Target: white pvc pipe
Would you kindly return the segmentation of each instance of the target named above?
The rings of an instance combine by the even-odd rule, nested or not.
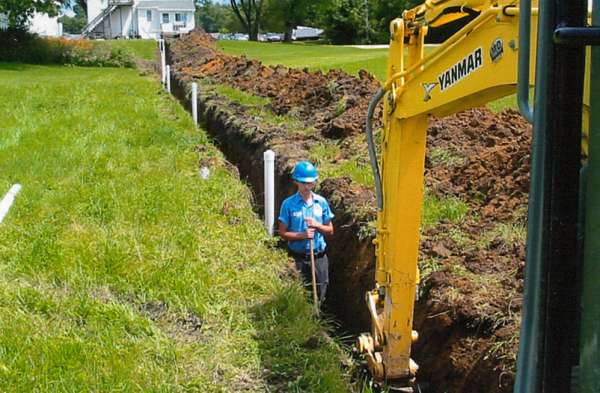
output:
[[[14,184],[8,192],[0,202],[0,224],[3,221],[13,203],[16,196],[22,188],[20,184]]]
[[[264,151],[264,182],[265,186],[264,195],[264,203],[265,227],[269,235],[272,236],[274,228],[274,214],[275,210],[274,207],[275,203],[274,199],[275,195],[274,181],[275,153],[271,150]]]
[[[162,71],[161,78],[161,82],[164,84],[166,84],[166,54],[164,50],[162,51],[161,52],[161,73]]]
[[[166,89],[168,93],[171,93],[171,72],[170,65],[167,65],[166,68]]]
[[[209,178],[210,174],[210,170],[208,167],[204,166],[200,168],[199,175],[202,180],[206,180]]]
[[[198,124],[197,100],[198,92],[198,86],[196,82],[195,81],[192,85],[191,101],[192,109],[192,115],[195,126],[196,125]]]

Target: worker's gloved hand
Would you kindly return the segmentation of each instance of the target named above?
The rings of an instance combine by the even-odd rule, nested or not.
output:
[[[315,228],[309,227],[308,227],[305,233],[306,239],[313,239],[314,237],[315,232]]]

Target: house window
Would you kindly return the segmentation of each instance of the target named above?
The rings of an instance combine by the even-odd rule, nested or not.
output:
[[[152,20],[152,12],[151,10],[147,10],[146,13],[146,18],[147,22],[151,22]]]
[[[186,25],[187,21],[187,14],[185,13],[176,13],[175,16],[175,21],[178,22],[182,22],[184,26]]]
[[[163,13],[162,16],[162,22],[164,23],[168,23],[170,22],[170,18],[168,13]]]

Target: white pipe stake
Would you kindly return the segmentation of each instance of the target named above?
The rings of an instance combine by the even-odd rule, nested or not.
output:
[[[0,202],[0,224],[3,221],[13,203],[16,196],[22,188],[20,184],[14,184],[8,192]]]
[[[170,65],[167,65],[166,68],[166,89],[168,93],[171,93],[171,72]]]
[[[192,115],[195,126],[196,125],[198,124],[198,115],[197,106],[198,90],[198,86],[196,82],[195,81],[192,85],[191,101],[192,109]]]
[[[161,69],[162,73],[161,78],[161,82],[163,85],[166,84],[166,54],[163,50],[161,53]]]
[[[201,179],[203,180],[207,180],[209,178],[210,174],[210,170],[208,167],[204,166],[202,167],[201,168],[199,174]]]
[[[271,150],[264,151],[264,182],[265,186],[264,195],[264,203],[265,225],[267,231],[270,236],[273,236],[274,224],[274,207],[275,203],[274,199],[275,195],[274,179],[275,157],[275,153]]]

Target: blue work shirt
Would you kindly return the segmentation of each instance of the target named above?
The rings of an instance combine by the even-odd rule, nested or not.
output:
[[[334,216],[325,198],[312,192],[312,201],[310,205],[306,203],[298,192],[283,201],[280,211],[279,221],[286,225],[289,231],[294,232],[304,232],[308,229],[304,218],[311,218],[316,222],[320,224],[326,224],[330,223]],[[305,239],[299,240],[288,241],[288,247],[294,252],[302,254],[310,254],[310,239]],[[326,244],[323,234],[315,230],[314,241],[314,251],[317,253],[325,250]]]

